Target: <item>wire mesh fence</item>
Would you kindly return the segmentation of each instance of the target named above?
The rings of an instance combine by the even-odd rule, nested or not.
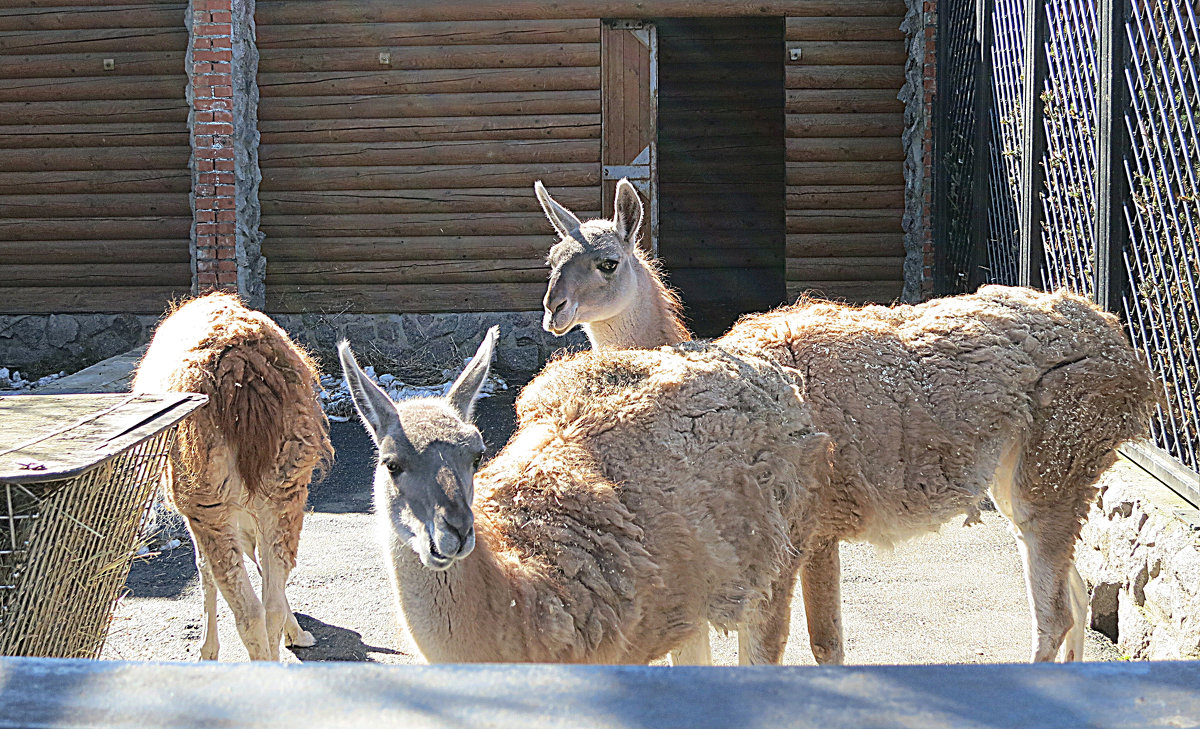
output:
[[[974,137],[988,155],[986,170],[972,181],[974,192],[959,193],[969,204],[947,207],[947,216],[958,215],[959,220],[940,219],[939,245],[950,251],[971,250],[976,243],[986,251],[977,256],[944,255],[942,291],[970,290],[965,281],[1017,284],[1020,265],[1036,256],[1044,262],[1032,280],[1049,289],[1064,287],[1092,297],[1123,316],[1133,341],[1165,385],[1166,401],[1152,427],[1156,443],[1193,470],[1200,468],[1200,346],[1200,304],[1196,287],[1200,280],[1200,144],[1200,41],[1194,0],[947,0],[952,12],[962,14],[967,6],[991,23],[990,29],[946,23],[940,41],[939,72],[974,76],[979,70],[946,69],[949,64],[989,60],[976,104],[988,129]],[[1045,128],[1045,151],[1039,161],[1046,180],[1040,190],[1022,190],[1021,175],[1032,123]],[[1019,232],[1021,215],[1032,204],[1040,207],[1040,232],[1022,246]],[[1044,77],[1025,67],[1025,49],[1031,42],[1047,61]],[[1022,106],[1025,84],[1031,84],[1039,102],[1032,110]],[[1120,298],[1113,301],[1100,281],[1121,280]],[[1041,37],[1031,12],[1045,12],[1045,37]],[[986,209],[986,226],[967,224]],[[964,130],[944,133],[941,139],[972,136]],[[1104,260],[1121,268],[1107,280]],[[1113,104],[1102,103],[1107,88]],[[1117,14],[1108,26],[1106,13]]]

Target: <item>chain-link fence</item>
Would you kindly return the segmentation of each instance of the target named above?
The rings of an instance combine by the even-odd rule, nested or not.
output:
[[[939,255],[939,291],[963,292],[985,282],[1063,287],[1088,295],[1125,318],[1132,340],[1163,381],[1167,399],[1152,429],[1158,445],[1195,471],[1200,465],[1200,413],[1196,395],[1200,380],[1200,306],[1196,287],[1200,279],[1200,144],[1196,117],[1200,115],[1200,33],[1192,0],[942,0],[939,45],[939,112],[947,125],[972,125],[940,132],[938,162],[973,158],[973,150],[986,149],[986,158],[965,169],[938,170],[942,180],[954,179],[965,192],[943,181],[942,196],[953,193],[960,202],[943,206],[935,224]],[[967,90],[974,114],[962,116],[957,88]],[[1021,184],[1031,169],[1045,180],[1038,186]],[[972,151],[950,146],[955,139],[973,139]],[[958,80],[969,76],[977,82],[969,89]],[[1021,238],[1022,225],[1037,233]]]

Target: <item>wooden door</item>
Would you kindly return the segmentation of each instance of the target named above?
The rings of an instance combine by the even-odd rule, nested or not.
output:
[[[653,253],[657,253],[658,217],[656,161],[658,62],[656,26],[647,20],[603,20],[601,29],[602,123],[601,147],[603,212],[607,216],[612,216],[616,183],[622,178],[628,178],[642,194],[644,203],[648,203],[641,245]]]

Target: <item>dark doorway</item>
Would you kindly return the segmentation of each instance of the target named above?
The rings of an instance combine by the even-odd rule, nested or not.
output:
[[[742,313],[769,309],[786,301],[785,234],[784,38],[785,24],[783,18],[722,18],[714,19],[663,19],[656,21],[659,47],[659,82],[657,156],[660,215],[658,247],[673,286],[681,291],[690,325],[699,336],[721,335]]]

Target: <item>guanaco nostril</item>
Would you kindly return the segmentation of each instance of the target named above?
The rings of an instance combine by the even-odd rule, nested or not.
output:
[[[552,314],[557,315],[565,306],[567,302],[565,299],[563,299],[554,304],[551,310]]]

